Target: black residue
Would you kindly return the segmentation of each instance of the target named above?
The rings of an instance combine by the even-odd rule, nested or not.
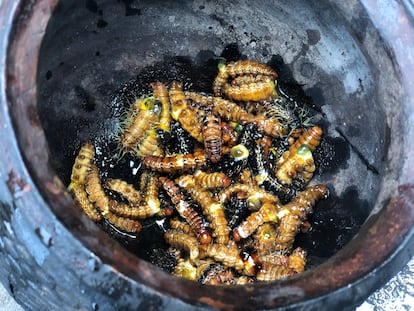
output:
[[[295,245],[299,245],[308,251],[308,260],[307,269],[311,269],[326,259],[330,257],[342,248],[355,236],[371,211],[371,207],[368,202],[359,198],[359,194],[356,186],[349,186],[339,197],[331,190],[328,199],[319,201],[314,208],[314,214],[310,215],[308,219],[312,225],[311,229],[305,234],[298,234],[295,239]]]
[[[136,8],[133,8],[132,6],[132,2],[133,4],[134,0],[122,0],[125,6],[125,16],[128,16],[141,15],[141,10]]]
[[[348,165],[347,161],[350,157],[350,148],[349,143],[340,137],[332,137],[324,135],[321,139],[320,145],[318,147],[314,152],[315,165],[318,170],[318,174],[320,175],[328,173],[336,173],[339,169],[344,168]]]
[[[94,0],[87,0],[85,5],[87,9],[93,13],[98,13],[99,6],[98,5],[96,1]]]
[[[84,111],[87,112],[91,112],[95,110],[95,107],[96,105],[92,96],[90,96],[86,90],[82,87],[78,85],[77,85],[73,88],[75,88],[75,92],[77,97],[81,100],[81,104]]]
[[[96,51],[95,54],[95,56],[100,56],[100,52],[98,51]]]
[[[371,164],[358,148],[350,142],[350,141],[344,133],[337,127],[335,129],[346,141],[350,146],[351,148],[359,158],[363,164],[367,167],[367,169],[376,175],[380,174],[379,173],[378,169],[372,164]]]
[[[102,19],[99,19],[96,24],[98,28],[103,28],[107,26],[108,24],[109,23]]]
[[[46,80],[50,80],[51,79],[53,74],[52,75],[52,71],[48,70],[45,75]]]
[[[226,60],[227,62],[234,61],[241,59],[242,55],[237,44],[238,43],[231,43],[224,47],[223,51],[220,56]]]
[[[319,109],[326,104],[325,97],[324,97],[322,89],[319,87],[315,86],[305,90],[305,93],[310,97],[313,99],[314,105],[315,105],[319,107]]]

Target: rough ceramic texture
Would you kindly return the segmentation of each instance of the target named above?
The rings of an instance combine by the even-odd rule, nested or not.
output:
[[[114,71],[93,71],[91,76],[107,81],[109,91],[117,88],[118,79],[127,80],[142,62],[147,63],[157,60],[159,51],[183,42],[186,54],[195,57],[201,48],[222,50],[225,44],[240,39],[241,50],[249,57],[262,60],[274,53],[282,53],[300,82],[324,81],[319,88],[325,92],[321,98],[326,100],[323,110],[331,123],[335,122],[340,129],[358,149],[365,159],[379,170],[380,175],[373,174],[354,152],[351,160],[364,190],[362,194],[369,201],[379,193],[373,213],[354,240],[325,263],[302,275],[269,285],[219,288],[202,286],[183,280],[177,280],[129,254],[81,214],[50,166],[48,148],[36,108],[36,99],[48,94],[37,94],[36,83],[38,49],[46,27],[53,1],[34,1],[18,9],[16,1],[3,1],[0,11],[2,17],[0,31],[1,94],[0,137],[3,147],[0,169],[1,216],[0,231],[0,278],[18,302],[28,309],[90,309],[109,310],[116,308],[187,310],[215,308],[270,308],[290,304],[290,308],[318,309],[352,307],[392,276],[413,254],[413,210],[414,187],[408,183],[412,181],[413,167],[406,157],[412,153],[414,146],[409,143],[414,135],[410,120],[413,116],[412,88],[408,73],[414,72],[412,58],[406,57],[400,67],[402,56],[412,55],[410,50],[394,52],[393,48],[400,48],[403,43],[384,45],[360,5],[354,1],[338,4],[344,17],[324,4],[297,5],[286,8],[296,17],[290,21],[299,25],[305,21],[313,27],[289,33],[282,20],[275,21],[275,27],[264,22],[271,18],[269,2],[258,2],[266,8],[260,12],[254,10],[249,2],[241,2],[232,10],[223,1],[224,8],[209,6],[209,2],[172,2],[156,9],[117,5],[131,19],[142,9],[145,23],[135,28],[151,30],[160,14],[169,24],[169,35],[146,46],[146,53],[136,53],[130,39],[109,42],[97,47],[101,41],[90,40],[98,36],[105,37],[106,30],[98,7],[89,6],[90,24],[78,24],[89,29],[88,36],[81,40],[75,35],[68,50],[82,44],[91,50],[91,62],[98,50],[105,59],[105,47],[111,46],[115,51],[131,44],[129,53],[120,53]],[[412,27],[400,4],[388,4],[382,1],[364,1],[370,17],[376,19],[376,26],[383,30],[387,41],[408,29],[401,38],[412,39]],[[65,72],[82,71],[81,62],[89,59],[65,59],[66,69],[60,73],[54,69],[59,63],[51,63],[38,73],[43,78],[51,67],[54,76],[65,82]],[[246,28],[261,29],[268,34],[252,40],[252,34],[244,38],[240,28],[232,28],[229,16]],[[337,40],[328,44],[323,34],[332,27],[331,13],[340,21],[348,21],[347,27],[340,24],[332,30],[331,35],[337,32]],[[195,24],[191,22],[194,16],[202,17],[199,27],[205,27],[203,35],[185,36],[175,30],[181,27],[190,35]],[[401,18],[389,28],[380,14],[384,6]],[[56,44],[65,37],[65,27],[56,30]],[[341,192],[341,185],[352,181],[351,173],[346,179],[333,182]],[[192,14],[183,17],[177,5],[184,5]],[[67,1],[58,9],[63,11],[76,9]],[[116,22],[112,12],[103,11],[112,19],[107,28]],[[338,104],[353,101],[350,111]],[[13,40],[9,39],[13,17],[14,21]],[[101,96],[96,99],[108,99],[103,86]],[[248,16],[254,19],[251,24],[242,22]],[[146,39],[154,39],[154,33],[149,32]],[[346,54],[349,49],[354,53],[352,58]],[[101,62],[101,58],[95,68],[102,69]],[[134,33],[119,34],[133,37]],[[187,42],[191,38],[198,44]]]

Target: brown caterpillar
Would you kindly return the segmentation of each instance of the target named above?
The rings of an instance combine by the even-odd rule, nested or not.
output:
[[[289,276],[293,275],[296,273],[291,268],[281,265],[275,265],[270,263],[264,262],[256,276],[256,279],[259,281],[267,282],[285,278]]]
[[[238,247],[231,247],[226,245],[220,244],[208,244],[206,245],[201,245],[199,248],[199,252],[200,258],[210,257],[217,261],[222,263],[228,267],[233,267],[239,270],[244,270],[244,263],[237,248]]]
[[[289,257],[289,268],[290,268],[297,273],[302,273],[305,269],[307,252],[301,248],[299,247],[298,247],[293,250],[291,255]]]
[[[118,203],[110,200],[108,196],[105,193],[102,187],[98,169],[95,165],[91,165],[91,170],[87,176],[86,187],[86,191],[88,194],[90,201],[94,203],[99,209],[105,219],[110,223],[121,230],[133,233],[137,233],[141,231],[142,227],[139,221],[127,218],[121,217],[115,214],[111,211]]]
[[[294,239],[304,220],[306,220],[308,214],[312,213],[312,208],[316,201],[323,198],[326,198],[328,194],[328,188],[324,185],[315,185],[308,188],[301,192],[289,203],[282,206],[277,214],[280,219],[280,222],[277,235],[275,239],[276,247],[279,250],[290,250],[293,244]]]
[[[229,76],[229,75],[226,69],[226,64],[224,63],[219,63],[218,66],[218,73],[213,82],[213,92],[215,96],[220,96],[222,95],[222,91],[221,91],[224,84],[227,83]]]
[[[162,130],[168,132],[170,132],[171,119],[170,104],[168,91],[165,85],[161,82],[157,81],[150,84],[150,85],[153,89],[153,96],[161,102],[161,114],[160,112],[159,122],[157,127]]]
[[[71,178],[71,182],[68,187],[69,192],[76,186],[85,185],[87,175],[94,158],[95,154],[95,147],[91,142],[87,142],[81,147],[79,152],[76,158],[75,157],[75,162],[72,168]]]
[[[110,203],[111,203],[109,198],[104,191],[103,187],[102,187],[98,169],[97,166],[92,164],[89,172],[86,179],[86,191],[91,202],[95,204],[98,208],[104,217],[105,217],[110,208]]]
[[[186,190],[197,203],[202,207],[203,213],[207,218],[210,222],[210,225],[213,230],[212,234],[215,239],[215,242],[219,244],[228,244],[229,240],[229,233],[230,231],[228,225],[227,220],[224,213],[224,209],[222,205],[213,201],[210,195],[207,191],[200,187],[195,184],[193,176],[181,176],[178,180],[178,184]]]
[[[110,190],[114,191],[118,193],[124,197],[129,203],[133,205],[137,205],[140,204],[141,200],[141,195],[139,190],[135,189],[136,188],[132,185],[120,179],[107,179],[105,186]]]
[[[228,63],[225,68],[225,72],[231,77],[235,77],[239,75],[260,75],[269,76],[271,80],[276,80],[278,76],[274,70],[268,66],[259,62],[252,60],[240,60]]]
[[[199,142],[203,142],[203,137],[201,125],[199,121],[199,117],[196,110],[188,105],[186,97],[182,89],[182,84],[175,81],[170,84],[169,94],[171,105],[171,114],[173,119],[178,121],[185,130],[194,138]]]
[[[233,237],[236,242],[246,238],[252,234],[260,225],[266,222],[274,222],[278,221],[278,210],[277,206],[269,203],[264,203],[260,209],[256,212],[251,213],[240,225],[233,230]]]
[[[223,121],[222,123],[221,121],[221,128],[223,144],[226,144],[231,147],[233,146],[237,143],[238,135],[237,133],[232,126],[228,123]]]
[[[71,190],[71,194],[73,195],[75,201],[78,205],[89,218],[95,222],[99,222],[102,218],[101,214],[90,201],[87,196],[87,194],[85,190],[84,191],[84,186],[78,185],[74,185]]]
[[[128,218],[121,217],[115,214],[108,210],[109,211],[106,211],[104,216],[107,221],[117,228],[123,231],[125,231],[131,233],[139,233],[142,229],[142,227],[141,223],[137,220],[135,220]]]
[[[202,168],[206,164],[207,158],[206,152],[202,150],[198,150],[191,154],[180,154],[172,156],[159,157],[155,156],[147,156],[142,159],[142,165],[154,171],[165,173],[171,173],[179,171],[186,171],[198,168]]]
[[[263,133],[272,137],[281,137],[287,134],[287,128],[281,123],[278,120],[270,118],[267,118],[261,115],[259,115],[254,117],[251,121],[251,122],[255,123],[258,127],[259,132]]]
[[[198,250],[199,245],[197,239],[189,235],[179,231],[175,230],[171,229],[173,230],[167,230],[164,235],[164,237],[167,243],[174,247],[185,251],[188,252],[190,259],[193,260],[197,259],[199,256],[199,248]]]
[[[191,236],[195,236],[194,232],[188,224],[182,221],[177,218],[171,218],[169,222],[170,224],[171,229],[175,229],[176,230],[181,231]]]
[[[125,124],[126,126],[123,130],[120,140],[120,149],[122,153],[134,152],[136,146],[139,142],[144,136],[146,132],[150,129],[158,122],[158,118],[157,114],[153,111],[154,105],[154,100],[151,98],[147,98],[143,99],[138,99],[133,105],[132,111],[127,117]]]
[[[224,84],[222,88],[222,92],[229,98],[236,101],[245,101],[243,102],[252,101],[259,101],[264,100],[276,95],[275,86],[274,82],[269,78],[264,81],[248,83],[249,84],[243,84],[239,86],[232,85],[228,83]]]
[[[160,176],[159,179],[160,183],[171,199],[181,217],[183,217],[197,235],[199,240],[201,244],[205,244],[210,243],[212,238],[210,233],[205,226],[202,218],[189,204],[185,199],[184,195],[180,191],[177,185],[171,180],[165,177]]]
[[[265,82],[271,78],[269,76],[258,74],[260,75],[254,75],[250,74],[248,75],[240,75],[233,78],[230,83],[231,86],[239,86],[248,84],[261,82]]]
[[[214,97],[202,95],[194,92],[184,92],[185,96],[202,107],[206,109],[211,109],[212,113],[221,117],[227,120],[242,124],[245,124],[249,122],[253,119],[253,115],[250,114],[242,108],[235,103],[231,101],[223,99],[219,97]]]
[[[221,123],[221,119],[213,114],[209,114],[204,118],[202,127],[202,131],[204,143],[205,150],[208,158],[211,162],[216,163],[220,161],[222,154],[222,138]]]
[[[191,260],[186,260],[182,258],[180,258],[177,263],[176,267],[172,273],[173,275],[195,281],[198,279],[197,267],[192,264]]]
[[[160,202],[158,198],[159,188],[159,183],[158,176],[155,174],[147,172],[143,172],[146,176],[146,186],[145,188],[143,201],[154,210],[158,211],[156,213],[160,211]]]
[[[230,185],[231,181],[229,177],[223,173],[219,172],[207,173],[200,170],[196,170],[193,175],[195,180],[195,183],[199,185],[200,187],[210,189],[221,187],[227,187]]]
[[[292,155],[296,154],[299,148],[303,145],[307,145],[310,151],[313,152],[319,144],[323,132],[321,128],[317,126],[314,126],[301,135],[289,149],[288,151],[284,152],[277,162],[278,166],[279,166],[288,159],[288,158],[292,153]]]
[[[145,137],[143,137],[141,141],[138,144],[136,148],[134,148],[136,156],[141,158],[147,156],[161,156],[165,155],[160,145],[156,131],[153,129],[151,129],[146,132]]]
[[[237,193],[241,192],[246,194],[246,198],[250,198],[253,204],[253,200],[257,199],[262,203],[268,203],[277,204],[279,201],[278,197],[255,185],[251,185],[250,183],[236,183],[223,190],[219,194],[220,203],[225,204],[230,198],[230,197]]]
[[[276,176],[279,181],[283,184],[291,184],[294,178],[295,178],[299,175],[302,179],[305,185],[307,184],[313,176],[313,172],[316,170],[315,165],[312,153],[307,144],[305,144],[298,148],[296,154],[289,153],[289,155],[281,165],[277,168],[276,172]]]

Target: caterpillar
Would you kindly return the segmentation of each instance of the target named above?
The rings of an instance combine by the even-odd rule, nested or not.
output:
[[[155,174],[146,171],[143,173],[145,180],[146,178],[145,187],[143,200],[149,208],[153,210],[154,214],[160,212],[160,201],[158,197],[159,189],[159,183],[158,176]]]
[[[91,202],[95,203],[105,219],[114,226],[121,230],[128,232],[135,233],[139,233],[143,227],[139,221],[128,218],[121,217],[115,214],[111,211],[118,203],[109,199],[102,187],[98,169],[95,165],[91,165],[91,170],[87,176],[86,187],[86,191]]]
[[[72,168],[72,171],[70,179],[71,181],[68,187],[69,192],[76,186],[85,185],[87,175],[94,158],[95,154],[95,146],[90,142],[86,142],[80,149],[78,154],[75,159],[75,162]]]
[[[125,123],[126,127],[122,129],[122,134],[120,140],[120,149],[122,153],[134,152],[136,146],[139,142],[144,136],[146,132],[154,126],[158,121],[158,116],[154,110],[154,98],[145,98],[143,99],[137,99],[133,106],[132,110],[126,119]]]
[[[223,144],[226,144],[231,147],[235,145],[237,142],[238,137],[238,133],[235,130],[229,123],[223,121],[221,122],[221,126],[222,138]]]
[[[166,132],[170,132],[171,120],[170,104],[168,91],[165,85],[161,82],[157,81],[150,84],[153,90],[153,96],[161,102],[161,110],[159,120],[157,127],[162,130]]]
[[[312,213],[312,208],[316,201],[320,199],[328,197],[328,188],[324,185],[314,185],[301,192],[290,202],[279,209],[277,215],[280,220],[277,235],[275,239],[275,243],[278,250],[290,249],[293,244],[295,236],[300,229],[301,224],[306,220],[308,214]]]
[[[275,85],[273,81],[268,77],[265,81],[253,82],[247,84],[243,84],[239,86],[227,83],[223,85],[222,89],[222,93],[227,97],[233,100],[238,101],[259,101],[264,100],[277,95],[275,89]]]
[[[221,119],[213,114],[208,114],[203,121],[202,130],[204,145],[207,157],[211,162],[215,163],[220,161],[222,153],[222,136],[221,123]]]
[[[171,180],[162,176],[158,178],[161,184],[161,185],[170,197],[177,210],[181,217],[183,217],[197,235],[199,240],[201,244],[205,244],[210,243],[212,238],[210,233],[205,226],[202,218],[189,204],[185,199],[185,196],[181,192],[178,186]]]
[[[188,175],[182,176],[177,180],[178,185],[184,188],[197,203],[202,207],[203,213],[207,218],[210,222],[210,225],[213,230],[212,234],[215,239],[215,242],[219,244],[228,244],[229,240],[229,232],[230,232],[224,212],[223,206],[220,204],[213,201],[210,195],[207,191],[200,187],[196,185],[193,177]]]
[[[207,173],[200,170],[196,170],[193,175],[195,180],[195,183],[199,185],[200,187],[210,189],[222,187],[227,187],[231,184],[231,179],[226,175],[224,173],[220,172]]]
[[[246,238],[252,234],[260,225],[266,222],[278,222],[278,210],[277,206],[269,203],[264,203],[258,211],[252,213],[238,226],[233,230],[233,237],[236,242]]]
[[[197,239],[189,235],[179,231],[178,230],[170,229],[171,230],[167,230],[164,234],[165,241],[170,245],[174,247],[185,251],[188,252],[190,260],[194,260],[198,258],[199,256],[199,245]]]
[[[220,96],[222,95],[222,91],[221,91],[224,84],[226,84],[229,77],[229,75],[226,69],[226,64],[222,62],[221,61],[218,65],[218,73],[213,82],[213,91],[215,96]]]
[[[199,117],[196,110],[188,105],[186,97],[182,89],[182,84],[175,81],[173,81],[170,86],[169,90],[169,94],[171,105],[171,114],[173,119],[178,121],[185,130],[194,138],[199,142],[203,142],[203,136],[200,122],[199,121]]]
[[[147,131],[145,135],[142,139],[134,149],[135,155],[140,158],[147,156],[162,156],[164,153],[161,147],[159,142],[157,133],[156,133],[155,129],[151,129]]]
[[[286,161],[288,157],[292,154],[292,155],[296,154],[299,148],[304,145],[307,145],[310,151],[313,152],[319,144],[323,132],[321,128],[317,126],[313,126],[313,127],[309,129],[298,138],[295,142],[289,149],[288,151],[284,152],[277,162],[278,167],[279,166],[284,162]]]
[[[198,279],[197,268],[197,267],[192,264],[191,260],[185,260],[182,258],[180,258],[177,263],[177,264],[172,273],[173,275],[195,281]]]
[[[273,69],[266,65],[262,63],[256,61],[250,60],[239,60],[237,61],[228,63],[224,69],[227,74],[231,77],[235,77],[239,75],[260,75],[269,76],[271,80],[277,80],[278,74]]]
[[[263,262],[261,267],[256,276],[257,281],[267,282],[285,278],[289,276],[295,275],[295,271],[292,269],[283,265],[277,265],[265,262]]]
[[[172,156],[164,156],[166,157],[158,156],[147,156],[142,159],[142,165],[154,171],[164,173],[173,173],[179,171],[186,171],[194,169],[201,168],[206,164],[207,160],[207,156],[204,150],[198,150],[191,154],[180,154]]]
[[[298,148],[296,154],[289,153],[289,158],[288,156],[282,164],[277,168],[276,172],[276,176],[279,181],[284,184],[291,184],[294,178],[298,176],[302,177],[303,183],[306,184],[313,177],[313,173],[315,170],[315,165],[312,153],[308,145],[305,144]]]
[[[90,201],[88,198],[83,186],[79,185],[76,185],[72,187],[71,192],[73,196],[75,201],[78,205],[83,211],[91,220],[95,222],[100,222],[98,221],[102,220],[102,215]]]
[[[289,268],[290,268],[297,273],[302,273],[305,269],[307,252],[301,248],[299,247],[298,247],[294,249],[289,257]]]
[[[259,115],[252,118],[251,121],[252,122],[258,126],[258,128],[259,132],[263,133],[272,137],[281,137],[287,134],[287,128],[282,123],[275,119],[271,118],[267,118],[263,115]]]
[[[270,79],[269,76],[259,74],[257,75],[250,74],[246,75],[240,75],[233,78],[229,84],[232,86],[240,86],[253,83],[264,82]]]
[[[244,270],[244,263],[237,248],[238,247],[231,247],[227,245],[219,244],[207,244],[199,246],[199,254],[200,258],[210,257],[217,261],[222,263],[228,267],[233,267],[238,270]]]
[[[189,227],[188,223],[183,222],[177,218],[171,218],[169,222],[170,224],[171,229],[174,229],[178,231],[181,231],[191,236],[195,236],[194,232],[190,226]]]
[[[120,179],[114,179],[108,178],[105,183],[105,187],[110,190],[114,191],[118,193],[124,197],[129,203],[133,205],[137,205],[140,204],[141,200],[141,194],[139,190],[135,189],[135,187],[131,184],[127,183],[127,182]]]

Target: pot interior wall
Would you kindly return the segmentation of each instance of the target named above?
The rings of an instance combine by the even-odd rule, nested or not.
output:
[[[331,190],[331,197],[318,205],[310,219],[314,227],[308,234],[298,236],[297,242],[309,251],[309,267],[317,265],[338,251],[356,234],[374,206],[380,185],[387,145],[387,125],[383,99],[378,96],[377,78],[381,60],[371,58],[373,53],[360,45],[368,23],[366,19],[355,20],[352,29],[360,29],[354,34],[347,21],[328,1],[256,1],[252,4],[247,1],[222,1],[218,2],[204,1],[89,1],[63,1],[58,4],[45,34],[40,53],[38,72],[38,112],[48,141],[52,165],[66,186],[69,182],[70,171],[81,144],[87,140],[101,142],[114,133],[117,122],[113,112],[120,108],[115,98],[122,86],[138,94],[143,84],[156,79],[169,82],[175,79],[185,81],[188,88],[208,92],[217,69],[217,60],[243,57],[265,62],[279,70],[281,80],[293,78],[301,85],[321,113],[316,112],[317,122],[325,130],[324,161],[320,161],[316,180],[328,184]]]

